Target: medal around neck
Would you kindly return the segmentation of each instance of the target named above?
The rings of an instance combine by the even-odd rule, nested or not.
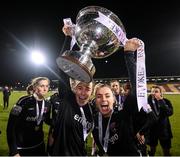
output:
[[[58,57],[56,61],[59,68],[69,75],[70,77],[83,82],[91,82],[96,70],[91,58],[100,59],[104,58],[109,56],[118,50],[122,45],[117,36],[115,32],[117,27],[120,27],[126,35],[124,27],[120,19],[114,13],[107,9],[99,6],[89,6],[80,10],[76,18],[75,33],[74,35],[76,42],[80,49],[79,51],[73,51],[69,50],[64,52],[62,55]]]

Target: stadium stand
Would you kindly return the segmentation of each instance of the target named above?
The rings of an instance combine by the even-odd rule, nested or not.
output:
[[[180,84],[175,84],[174,86],[178,91],[179,93],[180,91]]]
[[[172,91],[173,92],[179,92],[179,91],[175,86],[175,84],[167,84],[167,85]]]
[[[152,86],[157,85],[161,86],[164,93],[171,94],[180,94],[180,76],[156,76],[152,77],[147,77],[147,92],[150,93],[150,90]],[[129,82],[129,79],[126,77],[122,78],[96,78],[94,79],[95,83],[107,83],[112,80],[119,80],[120,84],[123,85],[128,82]],[[26,81],[26,83],[21,82],[17,82],[13,85],[12,86],[12,90],[19,91],[21,91],[25,90],[26,86],[28,85]],[[51,80],[51,85],[50,90],[55,91],[57,91],[58,85],[58,80]],[[0,89],[1,91],[1,87],[2,88],[0,84]]]
[[[147,92],[150,93],[150,90],[152,86],[157,85],[161,86],[162,90],[165,94],[180,94],[180,76],[157,76],[153,77],[147,77]],[[96,83],[103,82],[103,83],[108,82],[111,80],[119,80],[120,84],[122,85],[129,81],[129,79],[127,78],[105,78],[101,79],[95,79],[95,81]]]
[[[169,85],[171,84],[166,84],[162,85],[162,86],[164,90],[162,91],[167,92],[173,92],[173,89],[170,87],[173,87]]]

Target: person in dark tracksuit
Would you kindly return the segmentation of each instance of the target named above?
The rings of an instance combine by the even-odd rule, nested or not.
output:
[[[59,105],[57,119],[54,130],[53,135],[54,141],[53,148],[53,152],[52,154],[56,156],[66,156],[64,155],[73,156],[83,156],[87,155],[87,153],[85,147],[85,143],[87,135],[89,134],[92,129],[93,126],[92,111],[90,103],[88,103],[93,89],[93,84],[91,83],[86,83],[75,81],[76,82],[72,92],[69,84],[69,89],[68,91],[68,87],[64,87],[61,83],[59,94],[62,103]],[[64,81],[69,82],[69,78],[67,79],[63,78]],[[61,74],[61,79],[63,75],[64,74]]]
[[[123,156],[129,156],[131,155],[138,156],[139,154],[135,143],[133,131],[133,116],[134,112],[138,112],[134,86],[135,78],[135,72],[136,67],[134,57],[134,52],[139,46],[137,39],[130,39],[126,44],[124,49],[125,53],[125,59],[128,70],[128,73],[134,90],[132,90],[133,94],[131,95],[129,94],[124,101],[123,108],[119,108],[116,104],[116,98],[110,86],[103,84],[98,87],[95,93],[95,102],[99,110],[94,116],[94,120],[95,124],[93,132],[93,136],[99,150],[98,155]]]
[[[134,139],[133,131],[132,118],[132,112],[134,112],[132,106],[133,103],[135,109],[136,107],[137,109],[136,98],[129,95],[126,99],[124,103],[124,108],[121,110],[119,110],[117,105],[115,105],[115,97],[111,89],[108,85],[101,85],[101,86],[97,88],[96,95],[96,105],[98,106],[99,112],[94,116],[95,126],[93,132],[93,136],[96,144],[99,150],[97,155],[104,156],[102,155],[117,156],[137,156],[139,155]]]
[[[120,108],[118,109],[123,109],[123,105],[126,97],[124,94],[124,90],[122,86],[121,88],[119,81],[117,80],[111,80],[110,83],[111,88],[113,91],[115,95],[118,107]]]
[[[12,109],[9,116],[7,127],[7,138],[9,149],[9,155],[12,156],[42,156],[46,155],[45,152],[44,136],[43,129],[43,124],[44,120],[47,124],[51,124],[50,113],[50,105],[47,101],[46,102],[44,97],[47,93],[49,89],[49,84],[50,82],[48,78],[44,77],[37,77],[32,80],[32,83],[34,91],[33,95],[28,96],[24,96],[24,97],[19,99],[19,100]]]
[[[158,139],[159,141],[163,151],[163,155],[166,156],[170,156],[171,140],[173,137],[169,117],[173,115],[173,107],[171,101],[163,97],[162,90],[160,86],[153,86],[151,89],[151,93],[148,98],[148,101],[155,114],[157,118],[157,122],[150,128],[150,131],[148,143],[150,147],[149,155],[152,156],[154,156],[156,151],[156,147],[158,143]]]
[[[61,103],[59,106],[58,111],[57,120],[54,128],[53,137],[54,141],[53,146],[53,151],[52,155],[59,156],[86,156],[87,154],[86,148],[85,145],[86,139],[88,135],[91,131],[93,127],[93,122],[91,104],[89,103],[90,99],[93,89],[93,82],[87,83],[82,82],[68,78],[70,77],[62,71],[60,69],[59,75],[61,78],[61,80],[59,80],[59,96]],[[70,47],[70,43],[71,37],[67,36],[65,40],[66,44],[64,50],[68,50]],[[66,34],[66,26],[64,26],[62,31]]]
[[[11,94],[11,92],[8,86],[5,86],[3,90],[3,100],[4,108],[2,109],[7,109],[9,105],[9,98]]]

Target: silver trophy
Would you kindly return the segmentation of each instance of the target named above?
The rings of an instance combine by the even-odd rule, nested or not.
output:
[[[79,51],[73,51],[69,50],[64,52],[62,56],[58,57],[56,61],[57,61],[58,67],[66,73],[72,78],[80,81],[87,82],[91,82],[93,78],[93,76],[95,72],[96,71],[92,61],[91,58],[101,59],[109,56],[115,52],[120,48],[122,47],[122,44],[111,30],[101,23],[96,20],[99,16],[99,12],[103,14],[110,19],[116,23],[123,31],[125,34],[125,30],[123,25],[120,19],[114,13],[107,9],[102,7],[96,6],[89,6],[80,10],[76,18],[75,32],[75,36],[76,42],[80,49]]]

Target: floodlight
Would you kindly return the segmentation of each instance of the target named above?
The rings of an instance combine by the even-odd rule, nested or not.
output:
[[[31,57],[32,61],[36,64],[43,64],[45,62],[45,58],[42,52],[38,51],[39,50],[34,50],[33,52],[32,50]]]

